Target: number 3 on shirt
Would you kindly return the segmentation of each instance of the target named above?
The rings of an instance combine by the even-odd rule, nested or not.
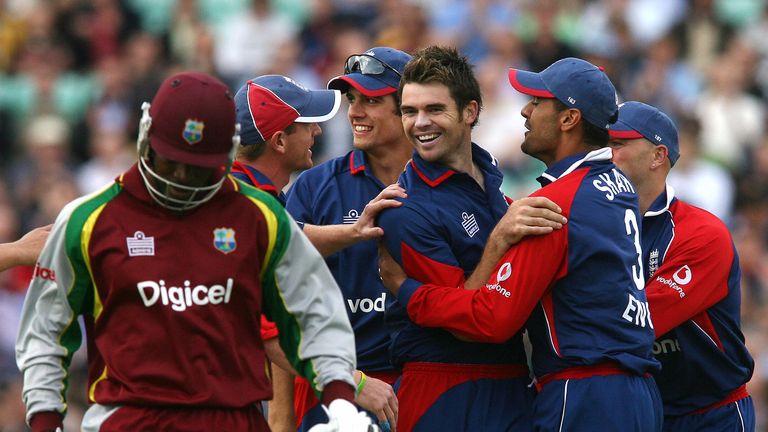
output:
[[[632,266],[632,270],[633,280],[638,290],[644,290],[644,278],[642,270],[642,251],[640,243],[640,235],[636,215],[632,210],[628,209],[625,212],[625,216],[624,221],[627,235],[633,237],[638,264]]]

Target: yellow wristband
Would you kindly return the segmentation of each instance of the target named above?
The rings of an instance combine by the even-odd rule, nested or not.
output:
[[[367,377],[364,373],[364,372],[360,371],[360,380],[357,385],[357,387],[355,393],[355,397],[357,397],[362,391],[367,381]]]

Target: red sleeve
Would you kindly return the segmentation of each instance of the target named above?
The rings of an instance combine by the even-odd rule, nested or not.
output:
[[[651,311],[654,328],[657,337],[662,336],[675,327],[707,310],[727,296],[729,274],[735,257],[730,234],[725,226],[708,214],[689,213],[686,220],[677,221],[675,229],[675,237],[660,267],[646,283],[646,293]],[[698,223],[705,219],[704,223],[689,224],[694,217]]]
[[[427,327],[439,327],[476,341],[498,343],[506,341],[521,329],[535,306],[556,281],[564,276],[567,271],[567,227],[544,236],[527,238],[509,250],[499,262],[494,273],[484,287],[476,290],[464,290],[433,285],[423,285],[415,291],[408,304],[408,314],[415,323]]]
[[[536,305],[558,280],[564,277],[568,270],[568,224],[563,228],[546,235],[525,238],[506,253],[497,264],[493,274],[484,286],[476,290],[468,290],[427,284],[419,286],[408,300],[407,309],[409,316],[416,324],[427,327],[439,327],[479,342],[501,343],[509,339],[522,328]],[[530,196],[544,196],[556,202],[563,210],[563,216],[569,217],[573,199],[584,177],[590,170],[580,169],[537,191]]]
[[[410,277],[417,280],[447,286],[461,286],[464,282],[464,273],[461,268],[443,263],[421,254],[404,242],[401,242],[401,252],[403,271]]]
[[[277,337],[279,333],[277,327],[274,323],[270,321],[262,314],[261,317],[261,323],[260,327],[261,337],[263,341],[269,340]]]

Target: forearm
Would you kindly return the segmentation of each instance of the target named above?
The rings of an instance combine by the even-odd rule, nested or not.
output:
[[[492,275],[499,261],[504,255],[508,251],[507,243],[498,242],[493,240],[493,233],[484,250],[480,261],[471,275],[466,280],[464,285],[465,289],[476,289],[485,285]]]
[[[21,257],[16,253],[14,251],[14,243],[2,243],[0,246],[0,272],[10,268],[23,264],[21,261]]]
[[[265,352],[269,360],[275,365],[287,373],[298,375],[298,374],[292,366],[279,345],[278,338],[272,338],[264,341]]]
[[[294,411],[294,375],[281,367],[273,363],[272,370],[273,399],[268,402],[268,421],[270,428],[273,432],[291,432],[296,431],[296,423]]]
[[[303,232],[318,251],[324,257],[328,256],[354,244],[362,239],[359,233],[355,230],[353,225],[346,224],[328,225],[318,225],[304,224]]]

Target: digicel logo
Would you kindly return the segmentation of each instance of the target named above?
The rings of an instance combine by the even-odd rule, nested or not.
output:
[[[167,287],[164,279],[158,282],[152,281],[144,281],[137,283],[137,288],[140,296],[146,307],[151,307],[160,300],[162,305],[166,306],[170,304],[173,310],[181,312],[194,305],[201,306],[211,304],[229,303],[233,285],[233,278],[228,278],[225,286],[216,284],[209,287],[205,285],[197,285],[193,287],[189,281],[185,280],[182,287]]]
[[[34,278],[41,278],[45,280],[55,281],[55,271],[51,269],[43,267],[38,263],[37,263],[34,270]]]

